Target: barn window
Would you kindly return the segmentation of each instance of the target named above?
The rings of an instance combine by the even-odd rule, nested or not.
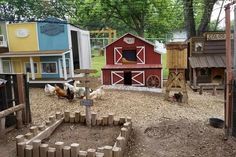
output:
[[[122,55],[122,63],[136,63],[137,59],[136,54],[136,50],[123,50]]]

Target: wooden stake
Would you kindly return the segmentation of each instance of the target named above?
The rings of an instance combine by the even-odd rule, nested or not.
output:
[[[104,150],[104,147],[98,147],[97,150],[98,152],[102,152],[103,154]]]
[[[24,142],[25,138],[24,139],[24,135],[18,135],[18,137],[17,135],[15,139],[16,141],[16,145],[17,151],[16,149],[17,153],[17,157],[18,155],[18,148],[17,144],[23,142]]]
[[[103,126],[107,126],[108,124],[108,116],[103,116],[102,124]]]
[[[56,148],[53,148],[49,147],[48,152],[47,154],[49,155],[46,157],[56,157]]]
[[[17,125],[17,129],[19,129],[23,127],[23,122],[22,115],[22,111],[17,111],[16,114]]]
[[[114,115],[113,113],[109,113],[108,116],[108,125],[111,126],[113,125]]]
[[[76,111],[75,114],[75,123],[79,123],[80,119],[80,111]]]
[[[94,149],[88,149],[87,152],[87,157],[95,157],[96,153],[96,150]]]
[[[26,145],[25,142],[21,142],[17,144],[18,156],[19,157],[25,157],[25,149]]]
[[[104,157],[104,153],[98,152],[96,152],[96,157]]]
[[[38,127],[37,126],[33,126],[31,127],[30,127],[29,131],[30,129],[30,132],[34,135],[32,136],[36,136],[38,131]]]
[[[105,146],[104,149],[104,157],[112,157],[112,146]]]
[[[35,140],[32,142],[33,146],[33,157],[40,157],[39,154],[39,149],[41,144],[41,140],[37,140],[39,139]]]
[[[80,123],[85,123],[85,119],[86,115],[85,114],[81,114],[80,117]]]
[[[70,157],[70,155],[71,147],[69,146],[64,146],[63,149],[63,157]]]
[[[49,117],[49,122],[50,120],[53,124],[54,123],[56,119],[55,115],[53,115]]]
[[[127,134],[128,130],[127,129],[123,127],[122,129],[121,127],[121,136],[125,138],[126,141],[127,139]]]
[[[119,119],[115,118],[114,117],[114,122],[113,122],[115,126],[118,126],[119,124]]]
[[[4,136],[6,131],[5,126],[5,119],[6,121],[5,117],[2,117],[0,120],[0,137],[3,137]]]
[[[40,147],[40,157],[47,157],[48,144],[41,144]]]
[[[50,126],[52,124],[51,121],[48,120],[44,123],[46,123],[46,126]]]
[[[87,157],[87,151],[79,151],[79,157]]]
[[[33,157],[33,146],[31,145],[26,145],[25,150],[25,157]]]
[[[124,124],[126,120],[125,121],[125,117],[120,117],[120,119],[119,124],[122,125]]]
[[[113,153],[113,157],[121,157],[121,148],[117,147],[113,147],[112,151]]]
[[[56,119],[60,119],[62,117],[61,112],[56,112]]]
[[[16,143],[24,142],[24,138],[25,140],[24,135],[19,135],[17,136],[16,136],[15,140],[16,138]]]
[[[77,157],[79,152],[79,144],[78,143],[74,143],[72,144],[71,145],[71,157]]]
[[[130,117],[128,117],[126,118],[127,122],[131,122],[132,120],[132,118]]]
[[[72,115],[70,117],[70,123],[74,123],[75,121],[75,117],[76,116]]]
[[[100,118],[97,118],[96,123],[97,127],[98,126],[102,125],[102,120],[104,119]]]
[[[70,120],[70,112],[69,111],[65,111],[64,114],[64,122],[69,122]]]
[[[91,122],[92,126],[95,126],[96,125],[96,121],[97,113],[93,112],[91,114]]]
[[[43,124],[39,126],[38,125],[38,129],[41,131],[45,130],[45,125]]]
[[[33,134],[30,132],[25,134],[25,138],[28,140],[32,138],[33,138]]]
[[[57,142],[55,143],[56,153],[56,157],[62,157],[62,150],[64,146],[64,142]]]

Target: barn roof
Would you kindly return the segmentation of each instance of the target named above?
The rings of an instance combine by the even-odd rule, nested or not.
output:
[[[226,67],[225,59],[225,55],[206,55],[202,56],[199,56],[189,57],[190,64],[192,68],[208,68],[217,67],[215,68],[220,67]]]
[[[161,52],[160,52],[155,49],[156,45],[153,43],[141,37],[134,35],[130,33],[127,33],[125,34],[119,38],[109,44],[104,47],[105,48],[109,46],[122,38],[128,35],[130,35],[141,40],[142,41],[148,43],[150,45],[154,46],[154,51],[161,54]]]

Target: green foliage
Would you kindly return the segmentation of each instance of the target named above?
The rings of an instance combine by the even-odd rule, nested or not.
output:
[[[100,77],[101,75],[101,67],[102,69],[105,65],[105,56],[100,56],[98,52],[96,51],[95,51],[91,54],[93,54],[92,61],[92,69],[97,69],[95,70],[99,71],[91,76],[97,77]]]
[[[8,21],[23,21],[38,20],[43,19],[50,16],[53,17],[61,18],[62,19],[66,19],[66,17],[74,15],[74,10],[76,10],[71,7],[75,5],[74,4],[73,0],[51,0],[46,1],[40,0],[2,0],[0,3],[0,19]]]

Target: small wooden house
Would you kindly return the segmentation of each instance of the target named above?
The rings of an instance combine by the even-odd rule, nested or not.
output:
[[[140,86],[157,87],[162,88],[162,68],[161,53],[155,50],[155,45],[152,43],[140,37],[127,33],[115,41],[106,46],[105,49],[106,64],[104,68],[102,68],[102,83],[105,85],[115,85],[120,84],[125,85]]]
[[[225,33],[223,32],[207,32],[202,36],[204,37],[194,37],[189,40],[188,49],[188,54],[189,58],[188,63],[188,69],[187,74],[189,74],[189,78],[191,86],[193,89],[197,89],[199,83],[218,83],[221,85],[225,84],[224,83],[224,73],[226,65],[225,58],[226,53],[225,40]]]
[[[64,21],[61,21],[57,19],[47,19],[43,21],[30,22],[14,23],[6,24],[6,34],[3,34],[4,38],[4,42],[2,43],[7,43],[7,47],[9,48],[9,52],[0,53],[0,73],[30,73],[30,83],[48,83],[52,82],[53,83],[67,81],[72,77],[74,77],[74,69],[90,68],[91,60],[90,35],[88,31],[81,30],[81,29]]]

